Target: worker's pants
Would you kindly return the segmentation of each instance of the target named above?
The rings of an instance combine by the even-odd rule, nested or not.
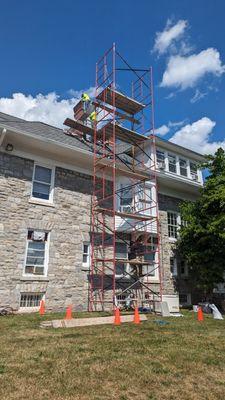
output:
[[[88,101],[83,101],[83,111],[86,112],[87,112],[90,104],[90,100],[86,100]]]

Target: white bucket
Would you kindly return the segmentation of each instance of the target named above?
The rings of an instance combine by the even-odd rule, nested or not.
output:
[[[198,312],[198,305],[193,305],[193,310],[194,312]]]

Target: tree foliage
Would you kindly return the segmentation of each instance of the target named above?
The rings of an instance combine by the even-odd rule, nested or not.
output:
[[[207,295],[209,295],[217,283],[224,282],[225,260],[225,151],[220,147],[216,152],[214,156],[210,155],[206,156],[206,162],[202,165],[209,170],[209,174],[201,191],[199,199],[195,202],[184,202],[181,206],[181,214],[182,220],[188,222],[180,229],[180,238],[178,242],[178,250],[182,256],[187,262],[194,285],[203,291]]]

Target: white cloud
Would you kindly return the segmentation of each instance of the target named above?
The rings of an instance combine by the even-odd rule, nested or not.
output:
[[[82,91],[76,91],[70,90],[70,94],[74,97],[67,99],[62,99],[54,92],[45,95],[39,94],[34,97],[30,95],[26,95],[22,93],[14,93],[11,98],[0,98],[0,111],[26,120],[33,121],[39,121],[44,122],[51,125],[63,128],[63,124],[64,120],[68,117],[73,117],[73,109],[74,105],[78,102],[81,96]],[[93,96],[94,88],[89,88],[86,92],[91,96]]]
[[[163,136],[167,134],[170,130],[168,126],[164,125],[163,125],[160,127],[155,129],[155,134],[157,134]]]
[[[166,70],[163,75],[163,78],[161,84],[162,87],[174,87],[179,88],[183,90],[189,87],[194,87],[201,78],[207,74],[211,73],[215,76],[221,76],[225,71],[225,67],[222,63],[220,58],[220,54],[215,48],[209,48],[204,50],[199,53],[188,56],[181,56],[179,55],[170,57]]]
[[[161,32],[157,32],[154,46],[153,51],[155,51],[161,54],[165,53],[168,49],[176,40],[180,39],[188,25],[187,21],[183,20],[179,20],[175,25],[172,25],[171,20],[168,20],[165,29]],[[187,47],[183,44],[184,45],[181,45],[185,47],[185,51],[187,51]]]
[[[204,98],[207,94],[205,91],[204,93],[202,92],[198,89],[197,88],[194,95],[190,100],[190,102],[193,104],[197,102],[201,99]]]
[[[176,128],[181,126],[185,124],[183,123],[187,123],[187,119],[185,119],[181,121],[173,122],[169,121],[168,126],[170,128]]]
[[[225,150],[225,141],[221,142],[209,142],[211,134],[216,123],[207,117],[204,117],[199,120],[191,124],[187,124],[174,134],[169,140],[174,143],[193,150],[200,153],[204,154],[213,153],[217,150],[218,147],[223,147]]]

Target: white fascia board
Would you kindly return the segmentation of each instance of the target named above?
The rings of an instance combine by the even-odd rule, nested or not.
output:
[[[90,156],[91,155],[92,157],[92,153],[86,150],[74,147],[67,144],[64,144],[57,141],[55,141],[51,139],[40,137],[38,137],[29,133],[25,132],[21,130],[16,129],[12,127],[2,124],[2,121],[0,124],[0,127],[5,128],[9,131],[16,133],[18,133],[29,138],[47,143],[57,145],[55,146],[66,148],[72,150],[76,152],[78,151],[79,152]]]

